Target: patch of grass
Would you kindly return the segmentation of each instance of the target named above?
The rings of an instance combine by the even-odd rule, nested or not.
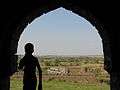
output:
[[[23,84],[21,79],[16,78],[12,78],[10,82],[10,90],[22,90]]]
[[[43,84],[43,90],[110,90],[108,85],[105,84],[101,85],[82,85],[77,83],[67,82],[53,80],[51,81],[44,81]]]
[[[48,81],[43,81],[43,90],[110,90],[109,87],[110,86],[106,84],[100,85],[84,85],[77,83],[68,82],[55,80],[52,80]],[[22,85],[22,80],[15,78],[14,77],[11,81],[11,86],[10,90],[22,90],[23,84]]]

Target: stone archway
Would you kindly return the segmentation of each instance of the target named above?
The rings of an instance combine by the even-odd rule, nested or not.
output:
[[[105,45],[106,45],[106,42],[105,42],[108,38],[105,32],[106,31],[102,31],[104,30],[102,25],[101,25],[99,21],[98,22],[96,18],[93,18],[94,16],[90,14],[92,13],[88,12],[84,11],[86,10],[80,10],[85,13],[82,13],[78,14],[81,15],[92,23],[92,25],[93,25],[99,29],[98,31],[101,36],[102,39]],[[38,17],[40,16],[38,16],[40,12],[38,11],[40,10],[36,11],[33,15],[33,13],[29,16],[28,16],[25,18],[24,19],[22,23],[18,29],[17,27],[18,32],[17,30],[14,34],[13,32],[14,38],[18,38],[19,39],[22,32],[23,31],[25,30],[23,29],[28,25],[23,23],[25,23],[25,21],[28,21],[32,19],[28,18],[29,17],[33,18],[33,22],[35,18],[36,19]],[[13,41],[14,46],[16,43],[16,45],[14,48],[15,50],[15,47],[17,47],[17,46],[18,41],[17,40],[15,44],[14,42]],[[105,66],[106,67],[107,64],[108,66],[108,62],[111,62],[109,61],[105,61]],[[108,70],[109,68],[104,68],[108,71],[110,70]],[[73,9],[73,14],[74,12],[74,7]],[[105,48],[104,48],[105,50],[107,49]],[[48,12],[50,12],[49,10]],[[26,26],[24,26],[25,24]],[[20,30],[20,34],[19,32]],[[107,56],[106,58],[108,58]],[[108,42],[107,43],[108,45]]]
[[[17,46],[20,36],[28,24],[29,24],[35,19],[38,17],[39,17],[45,13],[49,12],[60,7],[62,7],[73,12],[74,13],[79,15],[80,16],[81,16],[87,20],[94,26],[95,26],[98,31],[99,34],[102,40],[103,48],[104,55],[105,59],[105,69],[109,72],[110,72],[111,62],[110,58],[111,58],[110,42],[109,34],[108,33],[104,25],[104,23],[102,24],[98,18],[89,11],[81,8],[82,7],[77,6],[73,4],[70,5],[65,3],[58,3],[54,4],[52,7],[48,7],[46,6],[47,4],[43,7],[47,7],[41,10],[41,7],[38,7],[33,10],[33,9],[26,15],[20,19],[20,20],[11,34],[12,40],[11,38],[10,44],[10,48],[13,54],[15,54],[17,51]]]
[[[10,16],[4,20],[8,22],[3,22],[3,27],[1,27],[3,30],[1,35],[0,48],[0,55],[1,57],[5,57],[5,61],[3,61],[0,65],[1,71],[2,71],[0,75],[6,79],[6,77],[8,77],[13,74],[15,70],[12,69],[16,67],[10,67],[12,66],[16,66],[12,63],[16,64],[16,56],[14,55],[17,51],[17,45],[21,34],[26,26],[36,18],[42,15],[43,14],[58,8],[61,7],[62,7],[75,13],[83,17],[87,20],[94,26],[96,27],[102,39],[104,56],[105,60],[105,68],[111,75],[111,89],[116,87],[114,84],[118,82],[120,80],[118,78],[119,74],[111,74],[111,71],[117,72],[117,66],[119,66],[118,64],[116,65],[114,61],[113,63],[113,59],[116,59],[116,57],[118,54],[116,55],[115,49],[119,48],[119,46],[115,47],[117,43],[118,45],[119,43],[119,39],[116,40],[116,37],[120,34],[115,31],[113,33],[111,26],[112,24],[107,16],[111,13],[109,10],[109,8],[104,7],[106,6],[101,7],[101,3],[103,5],[107,4],[107,2],[99,1],[99,3],[98,5],[98,1],[94,1],[94,3],[89,1],[81,0],[82,1],[76,0],[76,2],[73,0],[63,0],[65,1],[59,0],[51,0],[53,1],[47,0],[28,0],[24,1],[14,2],[14,8],[10,7],[8,10],[12,12],[8,14]],[[112,80],[112,76],[117,78],[118,80],[113,82]],[[3,90],[8,90],[6,89],[0,89]],[[107,14],[106,11],[106,10],[108,10]],[[7,83],[6,85],[9,87]],[[19,5],[17,4],[18,2],[19,4]],[[9,81],[9,79],[6,80]],[[6,83],[6,82],[7,81],[3,82]],[[119,86],[120,85],[116,86],[119,87]],[[0,87],[4,87],[2,86],[0,86]],[[10,4],[12,3],[11,1]],[[7,16],[2,16],[5,17]],[[2,79],[1,82],[2,84]],[[117,90],[119,89],[114,89]]]

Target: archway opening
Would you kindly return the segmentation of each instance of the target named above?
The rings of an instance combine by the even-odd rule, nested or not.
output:
[[[104,59],[102,49],[102,43],[97,31],[95,27],[93,27],[90,23],[86,21],[86,22],[81,21],[86,19],[76,15],[73,17],[71,13],[73,12],[69,11],[68,11],[62,8],[60,8],[52,12],[47,13],[53,16],[53,13],[56,13],[58,16],[63,14],[67,17],[62,18],[60,16],[58,22],[54,17],[49,19],[48,23],[49,27],[45,25],[44,24],[39,22],[39,25],[37,26],[35,26],[33,30],[30,30],[29,26],[30,28],[34,22],[35,24],[36,25],[37,25],[36,21],[40,19],[41,22],[42,22],[42,18],[45,22],[44,17],[48,15],[47,14],[40,17],[35,20],[29,25],[28,26],[24,31],[22,35],[24,36],[23,34],[28,31],[33,32],[28,34],[31,35],[27,37],[26,40],[22,41],[22,36],[21,37],[21,41],[19,41],[19,44],[21,44],[21,46],[18,46],[19,50],[18,53],[24,53],[24,52],[23,48],[26,43],[27,42],[25,41],[34,43],[35,47],[35,51],[34,55],[50,55],[48,56],[40,57],[41,61],[40,60],[41,65],[47,65],[45,66],[47,67],[43,66],[43,71],[45,74],[49,72],[47,83],[52,80],[54,81],[49,83],[52,84],[57,82],[53,80],[57,79],[61,81],[60,82],[65,84],[68,85],[66,82],[71,82],[68,80],[72,80],[74,82],[69,84],[78,83],[72,87],[77,85],[82,82],[82,84],[93,80],[90,79],[92,78],[95,83],[97,83],[97,79],[100,82],[109,82],[107,73],[104,71],[103,68]],[[95,76],[94,78],[94,75],[101,74],[97,72],[101,72],[103,73],[105,72],[106,76],[102,78],[103,77]],[[63,74],[61,77],[61,73],[59,76],[59,72],[57,73],[55,72],[60,71],[58,69],[64,70]],[[79,27],[80,22],[81,23],[83,27],[85,24],[87,28]],[[39,28],[40,33],[38,33],[38,31],[35,32],[35,27],[36,28]],[[54,77],[50,77],[49,75],[53,74],[54,73],[55,73]],[[56,70],[56,69],[58,70],[54,72],[53,73],[51,69]],[[37,39],[36,39],[36,36],[38,36],[42,36]],[[98,47],[96,47],[97,43],[95,42],[99,42],[98,45]],[[75,74],[75,70],[76,71],[76,76],[72,74],[74,73]],[[82,64],[84,64],[83,67],[84,68],[81,68]],[[98,69],[94,68],[98,65]],[[36,41],[29,41],[33,39]],[[54,60],[49,62],[49,60],[52,60],[53,58]],[[64,77],[62,77],[65,74],[67,75]],[[65,87],[60,87],[58,86],[56,87],[63,88]],[[91,37],[94,35],[96,35],[95,37]],[[94,61],[92,60],[88,60],[90,59],[94,59]],[[78,87],[79,90],[82,87]],[[43,25],[44,27],[45,28],[41,28]],[[71,77],[75,76],[74,79]],[[98,87],[98,88],[102,87],[103,89],[103,86]],[[88,26],[88,28],[86,24],[89,24]],[[82,77],[77,77],[79,76],[84,76]],[[78,47],[82,47],[83,48],[78,48]],[[82,19],[78,19],[78,17],[80,18]],[[67,74],[66,74],[66,70],[67,70]],[[77,73],[78,71],[79,73],[78,75]],[[51,21],[54,21],[54,23],[52,22]],[[85,73],[82,75],[80,74]],[[88,76],[85,78],[83,77]],[[62,22],[62,23],[59,22],[63,21]],[[40,25],[42,26],[38,27]],[[35,37],[34,34],[35,33],[35,35],[36,35]],[[81,37],[81,38],[79,37],[80,35]],[[99,38],[99,39],[97,38],[98,36]],[[22,52],[19,51],[23,50],[22,51]],[[101,71],[102,69],[103,71],[103,72]],[[59,26],[56,25],[58,24]],[[89,30],[86,29],[88,29],[89,27]],[[89,40],[86,39],[88,38]],[[82,60],[85,59],[87,60]],[[70,68],[73,67],[75,68]],[[90,76],[92,77],[88,77],[89,76]],[[60,84],[59,82],[57,83]],[[87,89],[88,90],[89,86]],[[92,66],[93,64],[93,68]]]

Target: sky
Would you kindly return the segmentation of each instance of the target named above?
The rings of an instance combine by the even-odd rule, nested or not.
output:
[[[79,16],[71,11],[66,10],[63,8],[59,8],[55,10],[54,10],[43,15],[37,18],[31,23],[27,26],[21,35],[20,39],[18,43],[18,47],[17,54],[24,54],[24,45],[29,42],[34,44],[34,49],[35,49],[33,54],[38,55],[101,55],[103,54],[102,47],[102,42],[97,30],[96,29],[96,28],[91,25],[87,20],[80,16]]]

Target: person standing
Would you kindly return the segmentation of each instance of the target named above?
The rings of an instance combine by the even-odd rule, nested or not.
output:
[[[32,54],[34,51],[34,45],[31,43],[27,43],[24,48],[25,50],[25,55],[20,61],[18,68],[19,70],[23,70],[24,71],[23,80],[23,90],[36,90],[37,83],[36,70],[36,66],[38,68],[39,76],[39,81],[38,90],[42,90],[42,71],[39,64],[38,59],[34,56]]]

